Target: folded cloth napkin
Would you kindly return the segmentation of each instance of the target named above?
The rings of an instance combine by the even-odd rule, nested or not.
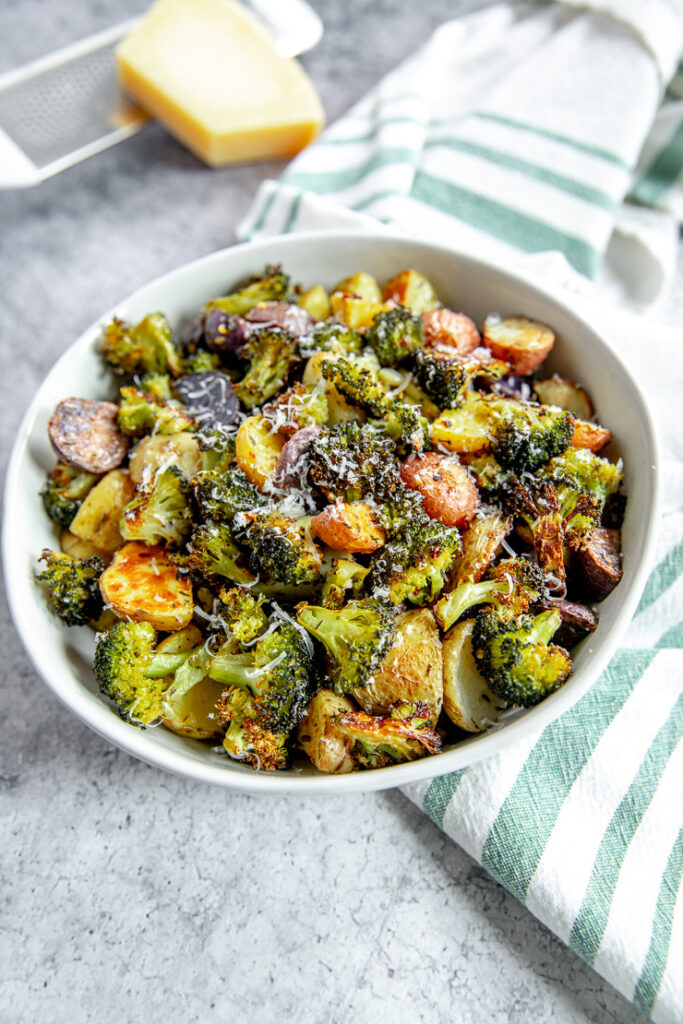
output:
[[[683,76],[674,78],[683,36],[683,13],[675,1],[597,0],[591,4],[502,4],[443,26],[417,55],[391,75],[289,166],[280,182],[266,182],[241,228],[242,237],[319,228],[373,226],[380,220],[415,237],[443,241],[523,267],[548,284],[572,289],[571,303],[604,333],[642,384],[658,420],[663,449],[664,513],[654,567],[624,645],[595,686],[559,719],[540,732],[471,768],[405,789],[406,794],[573,949],[658,1023],[683,1022],[683,697],[683,444],[677,416],[683,378],[682,333],[596,302],[596,295],[619,294],[635,306],[652,302],[665,288],[676,255],[677,220],[683,210],[683,112],[677,99],[663,100],[666,83],[672,96],[683,95]]]

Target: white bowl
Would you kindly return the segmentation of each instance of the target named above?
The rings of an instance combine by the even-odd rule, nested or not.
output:
[[[7,593],[16,628],[39,675],[69,709],[103,737],[144,761],[186,777],[249,792],[339,793],[392,787],[460,769],[507,746],[556,718],[579,698],[603,671],[632,615],[645,582],[656,522],[658,456],[654,428],[640,390],[604,341],[569,308],[519,276],[449,249],[386,235],[335,231],[277,237],[220,251],[170,273],[145,286],[90,327],[57,362],[36,394],[17,435],[7,475],[3,548]],[[623,456],[626,469],[625,489],[629,497],[623,533],[624,578],[600,608],[600,626],[574,651],[574,673],[563,687],[533,709],[515,712],[494,730],[465,739],[437,755],[414,762],[341,776],[323,775],[311,766],[275,774],[260,773],[216,755],[208,746],[178,736],[163,728],[140,730],[122,721],[113,706],[99,695],[91,669],[93,637],[87,628],[66,629],[50,614],[33,574],[42,547],[55,545],[55,534],[37,495],[55,458],[47,437],[47,421],[57,401],[71,395],[100,399],[112,395],[111,375],[102,365],[96,349],[102,326],[115,314],[133,323],[155,309],[166,312],[174,326],[187,319],[210,297],[224,292],[241,279],[262,269],[266,263],[282,263],[292,278],[309,286],[321,281],[328,285],[362,268],[382,281],[411,265],[430,277],[444,303],[464,310],[479,323],[489,311],[505,315],[521,313],[552,325],[558,336],[548,368],[585,385],[594,400],[598,419],[613,430],[616,438],[610,454]]]

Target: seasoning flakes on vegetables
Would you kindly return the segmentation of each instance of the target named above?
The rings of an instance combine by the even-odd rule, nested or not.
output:
[[[285,770],[306,756],[322,772],[347,773],[431,756],[464,736],[491,728],[506,712],[535,705],[563,684],[572,671],[570,648],[595,629],[599,618],[589,602],[602,601],[621,580],[622,465],[599,454],[613,435],[596,421],[586,388],[542,371],[556,340],[551,327],[524,317],[490,314],[479,327],[463,310],[445,308],[426,276],[409,268],[382,285],[361,271],[332,287],[295,285],[280,266],[208,301],[177,336],[163,313],[152,312],[136,325],[114,319],[104,330],[100,350],[119,391],[107,401],[70,397],[57,404],[48,432],[58,457],[41,494],[60,539],[55,551],[43,551],[38,579],[53,612],[68,626],[89,624],[97,630],[93,670],[102,692],[133,727],[162,726],[211,746],[257,771]]]

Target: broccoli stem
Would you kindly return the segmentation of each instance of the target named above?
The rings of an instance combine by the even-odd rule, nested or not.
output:
[[[525,642],[531,644],[540,643],[549,645],[554,635],[560,627],[562,620],[560,613],[555,610],[549,610],[540,613],[534,617],[532,625],[528,633],[525,630]]]
[[[249,654],[219,653],[212,659],[208,672],[208,676],[218,682],[227,686],[232,685],[255,692],[255,679],[257,675],[254,669],[254,663],[253,656]]]
[[[494,595],[510,591],[514,586],[511,580],[485,581],[477,583],[462,583],[449,593],[443,596],[436,606],[435,613],[438,621],[444,630],[448,630],[470,607],[488,601]]]
[[[191,652],[173,654],[155,654],[151,662],[143,671],[144,677],[154,679],[163,677],[167,675],[173,674],[187,661],[190,656]]]

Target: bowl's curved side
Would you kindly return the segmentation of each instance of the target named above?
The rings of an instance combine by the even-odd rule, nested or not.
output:
[[[654,543],[658,491],[656,434],[645,401],[635,382],[604,340],[563,302],[519,276],[451,249],[381,233],[324,232],[267,239],[214,253],[146,285],[91,326],[55,364],[28,409],[17,434],[7,472],[2,547],[8,601],[15,626],[36,670],[61,701],[99,734],[131,754],[165,770],[202,781],[252,792],[336,793],[387,788],[462,768],[545,726],[577,700],[605,668],[635,610],[646,579]],[[627,471],[628,512],[624,526],[625,574],[621,584],[600,607],[601,619],[597,632],[575,652],[575,673],[566,685],[541,704],[505,722],[500,728],[465,740],[437,756],[376,771],[342,776],[325,776],[312,769],[265,775],[216,757],[204,746],[161,729],[146,731],[130,728],[96,692],[90,664],[92,637],[87,629],[65,630],[48,612],[32,578],[37,554],[56,540],[36,495],[54,458],[47,440],[47,420],[56,402],[70,393],[102,398],[112,392],[111,379],[95,352],[102,324],[115,314],[134,321],[153,309],[163,309],[175,324],[189,317],[206,299],[261,268],[265,262],[282,262],[296,280],[333,282],[360,268],[385,279],[407,266],[417,266],[432,279],[443,300],[461,307],[480,322],[487,312],[524,313],[552,324],[559,338],[550,367],[584,383],[593,396],[599,417],[615,429]]]

